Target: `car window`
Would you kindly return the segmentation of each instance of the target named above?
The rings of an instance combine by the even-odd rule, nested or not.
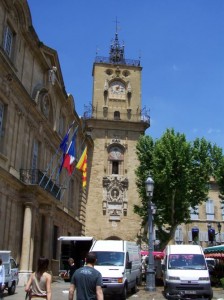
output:
[[[14,259],[10,258],[12,259],[10,259],[11,269],[17,268],[16,261],[15,263]]]

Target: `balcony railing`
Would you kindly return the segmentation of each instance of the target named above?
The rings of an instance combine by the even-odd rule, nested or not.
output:
[[[95,63],[101,63],[114,64],[112,65],[117,64],[122,64],[132,66],[140,66],[140,60],[126,59],[124,59],[124,58],[117,62],[114,62],[114,61],[110,59],[110,57],[97,56],[95,59]]]
[[[29,185],[39,185],[57,199],[60,200],[61,194],[61,187],[57,184],[51,179],[42,171],[38,169],[20,169],[20,180],[25,183]]]
[[[120,121],[139,122],[144,122],[148,124],[149,126],[150,122],[150,118],[149,113],[148,111],[144,111],[135,114],[130,111],[132,110],[126,110],[128,111],[124,113],[118,112],[112,112],[108,111],[107,107],[104,107],[104,110],[94,110],[91,106],[89,107],[85,107],[86,109],[83,116],[84,119],[92,119],[90,118],[97,119],[107,120]]]

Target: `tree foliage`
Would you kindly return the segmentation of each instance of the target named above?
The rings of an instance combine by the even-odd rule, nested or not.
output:
[[[224,200],[224,158],[222,153],[222,149],[212,144],[204,139],[197,138],[194,142],[188,142],[184,134],[177,133],[172,129],[168,129],[161,138],[154,141],[150,136],[141,136],[136,147],[139,164],[136,170],[136,184],[141,200],[141,205],[134,207],[135,212],[142,217],[142,226],[144,230],[142,239],[146,238],[147,230],[148,212],[147,214],[148,201],[145,190],[145,181],[150,173],[155,183],[154,192],[152,201],[157,206],[157,212],[153,219],[158,229],[158,237],[161,241],[160,245],[161,249],[174,237],[175,230],[179,224],[190,222],[190,208],[194,208],[198,205],[207,200],[209,188],[209,180],[213,175],[220,187],[220,198]]]

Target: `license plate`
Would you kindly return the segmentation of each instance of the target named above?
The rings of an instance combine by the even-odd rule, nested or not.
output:
[[[189,291],[185,291],[185,294],[196,294],[196,291],[192,290],[187,290]]]

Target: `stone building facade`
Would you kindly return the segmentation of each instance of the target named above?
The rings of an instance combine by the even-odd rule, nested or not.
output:
[[[25,282],[30,272],[35,268],[38,256],[43,255],[50,259],[50,267],[54,274],[58,274],[59,266],[59,248],[58,237],[62,235],[83,235],[85,231],[85,208],[86,194],[82,192],[82,173],[76,169],[69,178],[64,167],[59,176],[57,171],[61,163],[61,153],[59,146],[70,124],[74,123],[71,129],[78,128],[76,142],[78,148],[81,155],[83,140],[87,145],[90,139],[83,134],[83,126],[75,110],[73,97],[66,93],[57,52],[43,44],[39,39],[33,27],[29,8],[26,0],[17,0],[13,1],[4,0],[0,2],[0,155],[0,249],[11,250],[12,254],[20,265],[20,285]]]
[[[176,231],[173,243],[184,244],[198,244],[203,247],[207,247],[213,245],[224,244],[224,222],[223,224],[224,216],[224,206],[221,202],[219,196],[219,189],[216,183],[212,177],[209,186],[210,188],[207,201],[202,204],[194,209],[190,209],[191,217],[191,223],[187,224],[183,224],[179,225]]]
[[[97,57],[93,65],[93,97],[90,111],[87,110],[81,120],[75,111],[74,98],[66,93],[57,52],[40,41],[33,27],[29,8],[26,0],[0,0],[0,6],[0,213],[0,249],[9,249],[20,265],[20,284],[23,285],[30,273],[34,269],[38,256],[43,255],[50,258],[50,267],[54,275],[58,275],[60,255],[58,237],[70,235],[79,236],[92,236],[97,239],[106,239],[110,238],[132,240],[136,240],[140,233],[140,219],[133,211],[133,206],[140,202],[135,183],[135,168],[138,163],[134,148],[139,137],[150,125],[148,112],[141,106],[141,68],[139,60],[124,59],[124,47],[119,45],[117,33],[111,47],[109,57]],[[224,242],[224,211],[218,196],[219,192],[216,183],[211,181],[208,201],[191,213],[192,223],[178,226],[173,243],[198,243],[204,246]],[[58,148],[69,126],[73,121],[78,128],[76,141],[80,156],[85,143],[88,148],[88,172],[87,189],[83,193],[82,186],[82,173],[76,169],[68,182],[66,170],[63,169],[59,177],[54,171],[60,166],[60,152]],[[209,241],[208,229],[215,233],[213,242]],[[155,248],[157,245],[155,228]],[[141,245],[143,250],[148,245]]]
[[[140,225],[140,217],[133,212],[134,204],[139,204],[139,198],[135,182],[135,170],[138,163],[136,152],[136,144],[141,134],[144,134],[150,123],[147,111],[142,109],[141,98],[141,74],[142,68],[139,60],[125,59],[124,50],[124,46],[119,43],[117,32],[115,38],[111,46],[109,57],[96,57],[93,67],[93,92],[91,109],[84,116],[86,129],[90,132],[94,145],[92,151],[89,155],[91,167],[89,175],[89,188],[86,211],[86,235],[93,236],[97,239],[113,239],[136,240]]]

